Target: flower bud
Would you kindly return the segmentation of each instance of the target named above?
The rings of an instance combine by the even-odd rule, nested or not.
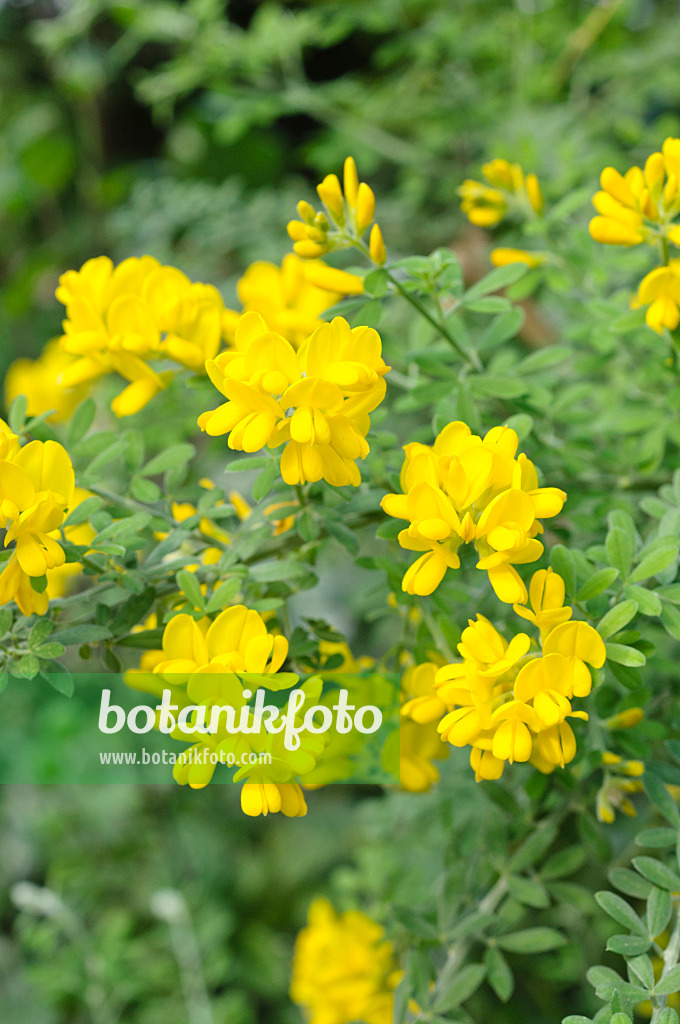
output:
[[[612,730],[631,728],[638,724],[644,718],[644,712],[642,708],[638,707],[633,707],[624,710],[606,720],[604,724],[608,728]]]
[[[342,192],[337,175],[329,173],[317,187],[317,192],[321,200],[326,207],[332,217],[338,225],[342,225],[345,219],[344,204]]]
[[[358,188],[356,210],[356,219],[357,231],[360,236],[373,221],[375,211],[375,198],[374,194],[368,185],[362,182]]]
[[[383,237],[379,226],[377,223],[372,226],[369,242],[370,257],[375,264],[380,265],[384,264],[386,259],[386,252]]]
[[[359,185],[356,164],[353,158],[350,156],[345,159],[343,181],[345,198],[349,206],[353,208],[356,206],[358,189]]]

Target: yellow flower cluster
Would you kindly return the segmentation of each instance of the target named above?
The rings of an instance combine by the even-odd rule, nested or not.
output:
[[[597,241],[603,243],[630,246],[645,242],[654,246],[664,239],[680,246],[680,224],[673,223],[680,212],[680,139],[666,138],[661,152],[650,154],[643,168],[634,165],[623,175],[611,167],[604,168],[601,175],[601,188],[592,199],[598,215],[590,221],[590,234]]]
[[[283,336],[297,349],[310,334],[319,326],[321,315],[345,296],[362,294],[364,285],[360,277],[329,266],[320,260],[303,260],[290,252],[284,258],[280,268],[271,262],[260,261],[253,263],[238,282],[237,293],[243,307],[241,313],[230,309],[225,310],[223,317],[223,332],[228,342],[233,342],[236,328],[241,315],[246,312],[256,312],[262,315],[271,330]]]
[[[463,660],[440,668],[429,691],[404,704],[402,714],[418,722],[439,722],[438,729],[443,739],[456,747],[472,746],[470,761],[477,780],[500,778],[506,762],[529,761],[542,772],[550,772],[572,760],[576,751],[575,738],[567,717],[587,719],[587,713],[572,709],[571,699],[587,696],[593,683],[588,665],[598,668],[605,664],[606,650],[600,635],[584,621],[570,621],[573,609],[564,606],[565,587],[561,577],[549,569],[534,573],[530,587],[530,608],[516,605],[515,612],[538,628],[541,640],[532,642],[528,635],[520,632],[508,643],[485,617],[478,615],[463,632],[458,650]]]
[[[0,606],[14,600],[24,615],[44,614],[48,605],[48,595],[44,587],[39,592],[31,582],[41,580],[48,571],[65,564],[65,554],[59,542],[59,529],[66,516],[74,494],[74,473],[69,456],[61,445],[53,441],[33,441],[21,447],[17,437],[4,422],[0,420],[0,526],[5,530],[4,547],[12,551],[0,575]]]
[[[212,623],[206,616],[198,621],[187,614],[176,614],[165,626],[161,651],[149,651],[143,657],[139,669],[128,671],[124,680],[130,687],[160,696],[165,688],[171,689],[172,703],[185,712],[190,728],[203,718],[209,724],[214,707],[232,706],[237,719],[244,713],[250,723],[252,711],[243,712],[248,703],[244,691],[252,693],[257,687],[240,678],[245,672],[267,676],[266,689],[274,690],[290,687],[290,674],[280,677],[279,672],[288,652],[288,642],[283,636],[270,634],[261,616],[241,604],[225,609]],[[304,816],[308,810],[302,791],[294,777],[313,770],[324,745],[323,737],[305,735],[299,750],[285,750],[281,733],[229,733],[221,716],[215,730],[202,732],[200,738],[172,768],[177,783],[196,789],[204,788],[210,781],[221,754],[233,753],[237,759],[248,753],[268,753],[272,757],[269,765],[252,764],[239,768],[234,777],[234,782],[242,782],[241,805],[244,812],[252,816],[282,811],[286,816]],[[170,734],[172,738],[190,743],[188,736],[179,727]],[[313,684],[305,684],[302,689],[313,694]]]
[[[231,449],[255,453],[266,445],[273,449],[285,444],[281,459],[281,472],[285,483],[292,485],[324,479],[334,486],[359,485],[361,477],[355,459],[364,459],[370,449],[365,438],[370,425],[369,413],[379,405],[385,394],[384,374],[389,370],[381,356],[381,336],[368,326],[352,329],[342,317],[320,325],[296,352],[288,340],[272,331],[258,313],[243,314],[235,331],[234,348],[207,362],[206,368],[214,385],[229,401],[201,415],[197,424],[211,436],[229,434],[228,443]]]
[[[423,792],[428,790],[439,780],[439,772],[433,761],[447,759],[450,750],[442,740],[436,728],[436,720],[445,712],[445,707],[435,693],[434,685],[437,672],[444,662],[442,657],[436,661],[429,661],[416,665],[410,665],[405,671],[401,679],[402,711],[403,718],[399,730],[400,752],[399,766],[401,786],[409,792]],[[435,706],[437,714],[432,713]]]
[[[461,209],[473,225],[481,227],[494,227],[505,217],[517,213],[527,216],[534,216],[542,211],[544,203],[540,185],[534,172],[525,175],[519,164],[502,159],[493,159],[481,167],[485,183],[466,178],[458,190],[461,200]]]
[[[72,357],[62,350],[57,338],[47,344],[37,359],[20,358],[14,361],[7,370],[4,383],[5,403],[8,408],[17,396],[25,394],[27,401],[26,412],[29,417],[36,417],[53,409],[51,420],[63,421],[71,415],[84,396],[84,388],[67,388],[58,382],[61,375],[73,362]]]
[[[217,354],[221,342],[224,302],[214,286],[191,282],[179,269],[162,265],[152,257],[130,258],[115,267],[109,258],[102,256],[86,262],[79,271],[70,271],[62,275],[56,295],[67,308],[60,345],[72,358],[70,365],[61,371],[57,382],[68,389],[115,371],[130,383],[114,400],[111,407],[117,416],[131,415],[145,406],[171,380],[172,372],[155,370],[150,364],[153,360],[170,360],[195,372],[202,372],[206,360]]]
[[[317,898],[310,906],[307,926],[297,935],[290,992],[292,1000],[302,1007],[308,1024],[351,1024],[360,1020],[365,1024],[391,1024],[393,1016],[394,991],[400,974],[395,969],[393,945],[385,938],[383,928],[358,910],[337,914],[327,899]]]
[[[375,212],[375,195],[367,184],[359,181],[355,160],[349,156],[344,162],[343,186],[335,174],[328,174],[317,187],[317,191],[326,211],[316,211],[308,202],[300,201],[297,207],[300,220],[290,221],[287,228],[290,237],[294,243],[294,253],[305,259],[313,259],[324,255],[334,250],[356,246],[367,252],[374,263],[382,265],[386,258],[385,247],[381,231],[377,223],[373,223]],[[368,248],[364,245],[363,236],[371,225]]]
[[[680,259],[671,259],[667,266],[656,268],[644,277],[640,284],[637,294],[632,303],[634,308],[647,307],[645,318],[648,325],[660,334],[664,327],[674,331],[680,322]]]
[[[487,571],[496,595],[505,603],[524,603],[527,597],[526,588],[514,566],[537,561],[544,548],[535,536],[543,531],[540,519],[553,517],[560,512],[566,499],[565,492],[555,487],[540,488],[534,464],[523,454],[517,456],[518,438],[514,430],[503,426],[494,427],[482,438],[473,434],[465,423],[455,421],[444,428],[431,447],[418,443],[405,445],[406,456],[401,473],[402,494],[389,494],[383,498],[382,507],[388,515],[409,521],[409,526],[399,533],[399,542],[404,549],[425,553],[406,571],[401,588],[408,593],[423,596],[433,593],[444,577],[447,568],[459,568],[458,550],[461,544],[473,542],[480,557],[476,568]]]
[[[641,777],[645,772],[644,764],[638,760],[624,760],[621,756],[605,750],[602,755],[602,762],[605,769],[605,778],[596,798],[596,812],[599,820],[609,824],[614,822],[616,808],[626,815],[632,817],[637,813],[628,795],[643,791]]]

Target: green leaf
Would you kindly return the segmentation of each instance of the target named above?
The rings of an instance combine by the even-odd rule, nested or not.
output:
[[[625,600],[610,609],[601,620],[598,625],[597,629],[601,636],[605,639],[619,632],[635,615],[638,609],[637,603],[633,600]]]
[[[565,944],[566,940],[562,934],[553,928],[539,926],[518,931],[507,935],[499,936],[497,940],[499,946],[506,951],[516,953],[539,953],[555,949]]]
[[[387,293],[389,281],[387,272],[384,269],[380,268],[367,274],[363,281],[364,290],[365,294],[377,298],[381,298]]]
[[[56,691],[69,698],[72,696],[75,688],[73,677],[70,672],[61,666],[52,665],[49,672],[43,671],[42,676]]]
[[[195,608],[200,610],[204,610],[204,599],[201,591],[199,582],[195,574],[186,569],[182,569],[176,575],[176,580],[179,588],[186,597],[190,605]]]
[[[262,455],[260,456],[255,456],[235,459],[226,464],[224,468],[226,472],[233,472],[250,471],[256,469],[260,469],[264,467],[272,461],[270,455]]]
[[[654,988],[654,970],[652,962],[648,955],[639,955],[629,960],[628,965],[629,969],[634,973],[644,987],[650,991]]]
[[[16,662],[13,664],[12,669],[13,674],[23,678],[32,679],[40,672],[40,663],[38,657],[32,652],[24,655]]]
[[[251,493],[254,501],[259,502],[268,496],[279,474],[279,467],[278,460],[272,458],[259,474],[253,484]]]
[[[471,300],[487,295],[515,282],[525,275],[528,269],[525,264],[513,263],[493,270],[469,288],[463,296],[463,301],[466,305]]]
[[[552,568],[564,579],[567,595],[574,595],[576,587],[576,573],[575,562],[573,554],[569,549],[562,545],[557,545],[552,548],[551,555],[551,562]]]
[[[118,438],[109,445],[90,462],[85,471],[85,476],[89,479],[93,477],[98,477],[100,471],[125,453],[127,449],[127,440]]]
[[[647,771],[643,779],[644,788],[649,798],[670,824],[676,827],[680,826],[680,812],[675,801],[669,792],[664,782],[656,775],[652,771]]]
[[[673,871],[660,861],[654,858],[642,856],[633,859],[633,865],[643,876],[657,886],[676,892],[680,892],[680,876]]]
[[[645,554],[651,545],[643,552],[639,563],[629,577],[629,582],[634,583],[656,575],[675,561],[678,554],[678,542],[669,538],[660,538],[654,544],[654,549]]]
[[[659,1015],[655,1024],[678,1024],[678,1016],[677,1012],[674,1008],[666,1006]],[[672,992],[667,994],[673,994]]]
[[[678,837],[677,829],[662,827],[656,827],[644,829],[635,837],[636,844],[643,847],[652,848],[669,848],[675,845]]]
[[[660,618],[663,625],[667,633],[675,639],[680,639],[680,611],[670,603],[662,602]]]
[[[141,476],[151,476],[163,473],[177,466],[182,466],[192,459],[195,454],[195,449],[193,445],[188,443],[180,443],[171,446],[147,462],[145,466],[139,471]]]
[[[602,569],[597,571],[589,577],[587,581],[582,585],[576,595],[576,599],[580,601],[586,601],[598,595],[608,588],[619,575],[618,569],[612,567]]]
[[[97,512],[102,506],[103,502],[100,497],[94,495],[87,498],[73,509],[63,524],[64,528],[81,524],[86,522],[90,516]]]
[[[630,869],[629,868],[611,868],[608,873],[608,878],[611,884],[621,891],[632,897],[640,899],[647,899],[652,889],[651,884]]]
[[[486,974],[486,966],[482,964],[468,964],[461,969],[451,981],[445,990],[435,1001],[433,1007],[434,1011],[440,1013],[446,1013],[456,1008],[471,996],[480,986]]]
[[[77,407],[71,418],[68,433],[68,444],[69,448],[75,446],[88,432],[94,420],[96,412],[96,404],[92,398],[88,397]]]
[[[516,336],[523,324],[525,316],[524,311],[521,307],[516,307],[498,315],[483,335],[479,347],[483,349],[495,347]]]
[[[525,357],[518,365],[518,369],[522,374],[535,372],[549,368],[562,362],[569,358],[573,358],[573,350],[570,346],[562,345],[549,345]]]
[[[514,977],[505,957],[496,946],[489,946],[485,953],[485,963],[487,971],[487,981],[499,999],[503,1002],[507,1002],[514,990]]]
[[[549,905],[549,896],[544,886],[538,881],[521,876],[510,876],[508,880],[508,887],[512,896],[520,902],[529,906],[537,908],[543,908]]]
[[[243,579],[239,576],[233,576],[218,586],[209,599],[205,607],[206,612],[210,614],[214,612],[219,611],[228,605],[240,590],[243,584]]]
[[[8,412],[8,423],[12,431],[17,434],[21,433],[25,422],[27,409],[27,398],[25,394],[20,394],[15,397],[10,406]]]
[[[627,578],[631,568],[634,551],[634,538],[620,527],[616,526],[609,530],[605,543],[607,557],[611,566],[617,568],[622,578]]]
[[[127,647],[136,649],[155,650],[161,650],[164,631],[163,627],[158,629],[145,630],[117,639],[116,642],[117,646]]]
[[[506,399],[516,398],[526,393],[528,387],[525,381],[515,377],[485,374],[468,378],[469,387],[473,394],[480,396],[496,397]]]
[[[557,833],[556,827],[550,823],[541,823],[524,841],[511,857],[507,867],[510,872],[516,872],[521,871],[528,867],[541,857],[552,844]]]
[[[42,619],[38,620],[31,630],[29,637],[29,647],[32,649],[44,643],[53,631],[54,627],[54,623],[49,619]]]
[[[606,891],[595,892],[595,899],[601,908],[618,923],[637,935],[647,937],[647,930],[645,926],[628,902],[616,894]]]
[[[57,642],[49,642],[40,645],[33,648],[33,652],[41,659],[49,659],[51,660],[60,657],[65,653],[65,649],[63,645]]]
[[[348,550],[351,554],[356,555],[359,550],[359,543],[355,533],[343,523],[337,520],[331,519],[327,519],[324,525],[331,536]]]
[[[641,586],[627,584],[624,588],[624,594],[625,598],[634,600],[637,603],[640,613],[649,616],[659,616],[663,607],[659,596],[657,592],[651,591]]]
[[[0,609],[0,637],[4,637],[11,627],[13,622],[13,616],[11,608],[5,607]]]
[[[293,686],[300,680],[297,674],[289,672],[278,672],[273,674],[269,674],[248,672],[236,672],[237,677],[252,689],[260,688],[265,688],[271,691],[278,691],[283,689],[287,689]]]
[[[567,876],[572,874],[580,868],[587,860],[587,854],[583,847],[575,844],[559,851],[549,858],[542,867],[540,872],[543,879],[550,880]]]
[[[142,477],[137,476],[132,478],[130,485],[130,493],[136,500],[144,502],[151,505],[161,499],[162,492],[158,485],[153,481]]]
[[[673,995],[680,991],[680,965],[676,965],[669,970],[664,972],[659,980],[654,986],[653,990],[655,996],[662,996]]]
[[[646,953],[651,944],[651,939],[647,937],[628,935],[616,935],[607,940],[606,949],[624,956],[636,956]]]
[[[642,652],[632,647],[615,643],[607,643],[606,647],[608,659],[618,664],[630,667],[638,667],[646,664],[646,657]]]
[[[647,907],[647,923],[649,936],[653,938],[661,934],[664,930],[670,919],[672,912],[672,903],[670,893],[665,889],[654,887],[648,900]]]

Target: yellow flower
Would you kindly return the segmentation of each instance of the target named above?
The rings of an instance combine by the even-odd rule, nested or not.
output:
[[[337,914],[326,899],[318,898],[310,906],[307,926],[299,933],[296,941],[290,994],[293,1001],[302,1007],[308,1024],[350,1024],[359,1020],[367,1024],[391,1024],[393,1013],[393,993],[398,977],[395,967],[393,945],[384,938],[384,929],[358,910]]]
[[[285,445],[281,458],[281,471],[284,481],[291,485],[324,479],[334,486],[359,485],[361,476],[355,460],[367,456],[369,448],[365,438],[370,426],[369,413],[381,402],[386,390],[383,376],[389,369],[381,358],[381,340],[375,329],[360,327],[353,329],[339,316],[329,324],[321,324],[297,352],[284,337],[272,332],[258,313],[242,315],[236,331],[234,348],[205,364],[211,380],[228,401],[216,409],[202,414],[197,424],[211,436],[229,434],[229,448],[255,453],[267,444],[271,449]]]
[[[64,595],[69,591],[76,577],[82,573],[82,565],[78,562],[70,562],[46,571],[47,583],[46,593],[50,600]],[[80,546],[89,546],[95,535],[95,531],[87,521],[78,525],[65,527],[64,537],[73,544]],[[69,511],[72,511],[84,501],[91,496],[90,492],[76,486],[70,506]]]
[[[112,409],[117,416],[131,415],[145,406],[171,379],[173,373],[156,371],[149,362],[156,359],[169,359],[196,372],[202,372],[206,360],[217,354],[221,339],[224,304],[215,287],[192,282],[177,268],[161,265],[153,257],[131,258],[115,267],[109,258],[102,256],[86,262],[79,272],[69,271],[61,276],[56,296],[66,307],[64,334],[60,340],[63,351],[73,357],[57,378],[57,383],[68,388],[88,382],[114,371],[130,383],[113,401]]]
[[[275,674],[279,670],[287,655],[288,643],[284,637],[269,635],[260,614],[241,605],[237,605],[223,611],[212,623],[206,617],[197,622],[187,614],[180,614],[171,619],[165,627],[162,646],[165,657],[153,670],[175,685],[191,683],[195,676],[198,690],[204,685],[200,677],[203,672]],[[241,687],[236,679],[229,679],[229,686],[240,691]]]
[[[23,358],[15,360],[8,368],[4,381],[5,402],[8,407],[18,395],[25,395],[27,399],[27,415],[31,417],[38,416],[50,410],[55,410],[49,419],[59,421],[66,419],[70,416],[84,396],[84,388],[66,388],[57,383],[58,376],[72,363],[71,357],[61,349],[59,342],[56,338],[47,344],[38,358],[34,360]]]
[[[409,521],[409,526],[398,535],[402,548],[425,553],[406,571],[402,585],[405,592],[422,596],[432,593],[443,579],[448,568],[459,568],[458,548],[464,543],[473,542],[480,557],[477,568],[486,570],[497,597],[507,603],[526,603],[526,588],[513,565],[533,562],[542,555],[543,545],[535,538],[542,530],[540,519],[553,517],[560,512],[566,498],[565,492],[556,488],[539,488],[535,466],[522,454],[516,457],[518,442],[517,434],[509,427],[495,427],[482,438],[472,434],[468,426],[460,421],[445,426],[432,447],[413,442],[405,447],[406,456],[401,475],[402,494],[389,494],[382,499],[382,508],[388,515]]]
[[[307,202],[299,202],[297,209],[300,220],[290,221],[287,228],[295,253],[304,259],[314,259],[336,249],[358,246],[366,253],[363,237],[373,223],[375,211],[375,195],[367,184],[359,181],[355,162],[352,157],[347,157],[344,165],[343,186],[335,174],[328,174],[317,187],[317,192],[326,212],[317,211]],[[375,224],[370,235],[368,252],[373,262],[380,264],[385,260],[384,243],[380,232]]]
[[[482,166],[482,174],[487,184],[470,179],[465,180],[458,190],[461,200],[461,209],[472,223],[481,227],[491,227],[496,225],[508,214],[519,212],[526,216],[534,216],[542,211],[544,203],[537,176],[532,173],[525,176],[519,164],[512,164],[502,159],[495,159]]]
[[[546,254],[515,248],[505,248],[501,247],[493,249],[490,255],[490,259],[492,264],[497,267],[501,267],[514,263],[522,263],[531,268],[537,267],[543,264],[546,258]]]
[[[668,266],[657,268],[645,276],[640,284],[638,292],[633,304],[635,307],[648,306],[645,316],[647,324],[660,334],[664,327],[674,331],[680,321],[680,258],[669,261]]]
[[[270,329],[288,340],[297,349],[316,328],[324,312],[339,301],[343,296],[361,294],[363,290],[363,281],[357,276],[328,266],[320,260],[304,261],[292,253],[284,257],[281,268],[272,263],[261,261],[252,264],[238,283],[237,290],[244,312],[256,312],[261,314]],[[241,314],[233,310],[224,310],[223,323],[225,337],[232,341]]]
[[[307,812],[307,807],[301,787],[296,782],[280,784],[259,782],[261,783],[247,783],[242,786],[241,793],[241,806],[244,813],[249,816],[265,816],[269,813],[281,812],[288,817],[298,817],[305,816]]]
[[[623,175],[610,166],[601,173],[601,189],[592,199],[598,215],[590,221],[590,234],[597,242],[630,246],[645,242],[654,246],[665,237],[675,244],[680,244],[680,226],[672,223],[680,211],[680,139],[666,138],[661,151],[648,156],[644,169],[634,165]]]
[[[65,561],[64,551],[59,542],[59,529],[66,516],[74,494],[74,473],[69,456],[61,445],[52,441],[34,441],[20,448],[15,435],[0,421],[0,451],[5,457],[0,463],[0,526],[5,530],[4,547],[13,550],[0,576],[0,605],[14,600],[25,615],[45,613],[48,603],[48,593],[33,590],[30,580],[44,577],[47,571],[63,565]]]
[[[472,746],[471,763],[477,780],[499,778],[506,763],[531,761],[540,771],[550,772],[574,759],[577,744],[567,718],[588,718],[584,712],[572,710],[572,699],[587,696],[593,683],[588,665],[598,668],[604,664],[606,649],[598,633],[585,622],[567,621],[572,609],[557,607],[565,587],[557,573],[535,572],[531,585],[533,612],[516,607],[517,612],[541,629],[540,643],[533,646],[528,635],[519,633],[508,643],[482,615],[469,622],[457,647],[463,661],[443,666],[436,672],[433,690],[445,711],[437,727],[444,740],[457,747]],[[426,712],[434,705],[422,705]]]

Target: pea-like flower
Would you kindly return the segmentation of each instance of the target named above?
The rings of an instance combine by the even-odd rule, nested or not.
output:
[[[249,266],[237,285],[237,293],[243,308],[241,313],[230,309],[225,310],[223,317],[223,331],[228,341],[233,342],[235,330],[242,313],[254,312],[261,314],[270,329],[284,337],[297,349],[319,325],[323,313],[345,296],[362,294],[364,281],[356,275],[329,266],[320,260],[304,260],[290,252],[284,258],[280,267],[265,261],[258,261]]]
[[[588,696],[593,682],[589,666],[600,668],[606,659],[605,645],[596,630],[583,621],[570,621],[573,609],[557,604],[564,599],[564,583],[556,572],[541,570],[535,574],[530,587],[533,611],[516,605],[515,610],[540,629],[540,638],[535,642],[525,633],[516,634],[509,643],[484,616],[478,615],[463,632],[458,648],[462,660],[438,668],[426,700],[416,699],[406,704],[401,713],[419,722],[431,712],[441,716],[437,728],[445,742],[457,747],[471,746],[470,758],[477,780],[500,778],[506,762],[529,762],[545,773],[568,764],[576,754],[576,739],[567,719],[588,719],[585,711],[573,709],[572,700]]]
[[[680,259],[672,259],[667,266],[657,268],[645,276],[640,284],[637,295],[632,304],[636,307],[647,306],[645,317],[647,324],[659,334],[665,328],[675,330],[680,322]]]
[[[75,481],[71,461],[65,449],[55,441],[33,441],[22,447],[7,425],[0,420],[0,526],[5,530],[4,547],[12,552],[0,576],[0,605],[14,600],[25,615],[44,614],[48,605],[48,595],[43,588],[34,588],[31,581],[43,578],[48,571],[65,564],[65,554],[59,542],[59,529],[73,500]]]
[[[338,915],[326,899],[316,898],[310,906],[307,925],[298,935],[296,940],[290,994],[293,1001],[303,1008],[308,1024],[348,1024],[360,1020],[368,1024],[391,1024],[393,1017],[394,991],[400,975],[396,969],[394,948],[386,938],[382,927],[359,911],[348,911]]]
[[[405,574],[402,585],[404,591],[422,596],[432,593],[442,581],[448,568],[459,568],[460,562],[458,551],[462,543],[473,543],[480,557],[476,567],[485,570],[498,597],[506,603],[526,603],[526,588],[514,566],[537,561],[544,547],[536,538],[542,531],[541,519],[555,517],[561,510],[567,495],[556,487],[539,487],[535,467],[522,453],[517,457],[518,437],[511,428],[499,426],[492,429],[482,438],[473,434],[463,422],[452,422],[439,434],[432,447],[417,443],[407,444],[401,476],[402,494],[389,494],[383,498],[382,507],[388,515],[409,521],[409,526],[398,535],[402,548],[423,553]]]
[[[266,445],[273,449],[285,444],[281,459],[281,472],[285,482],[292,485],[324,479],[334,486],[359,485],[361,477],[355,460],[365,458],[369,450],[366,437],[370,424],[369,413],[381,403],[385,393],[384,375],[389,369],[382,359],[380,337],[375,330],[365,327],[351,328],[341,317],[318,327],[297,352],[285,338],[271,331],[259,313],[242,315],[236,330],[234,347],[205,364],[211,380],[228,401],[216,409],[202,414],[197,424],[211,436],[227,434],[230,449],[256,452]]]
[[[646,161],[644,168],[633,166],[623,175],[611,167],[604,168],[601,175],[601,188],[592,199],[598,215],[590,221],[590,234],[598,243],[631,246],[645,242],[656,246],[661,239],[680,246],[680,225],[674,222],[680,211],[680,140],[668,137],[663,144],[662,151],[651,154]]]
[[[471,223],[480,227],[493,227],[507,216],[519,214],[523,216],[534,217],[542,211],[544,203],[540,185],[535,174],[531,173],[525,175],[520,165],[503,159],[495,159],[483,165],[481,169],[485,182],[468,179],[464,181],[458,190],[461,200],[461,209]]]
[[[205,360],[216,355],[221,341],[224,304],[219,292],[213,286],[192,282],[177,268],[162,265],[152,257],[130,258],[115,267],[109,258],[102,256],[86,262],[79,271],[69,271],[61,276],[56,296],[66,307],[63,336],[60,340],[61,348],[73,358],[60,375],[57,382],[67,388],[87,383],[111,372],[119,373],[129,384],[113,401],[112,408],[117,416],[131,415],[145,406],[172,379],[172,372],[158,369],[150,364],[155,360],[169,360],[196,372],[203,372]]]

